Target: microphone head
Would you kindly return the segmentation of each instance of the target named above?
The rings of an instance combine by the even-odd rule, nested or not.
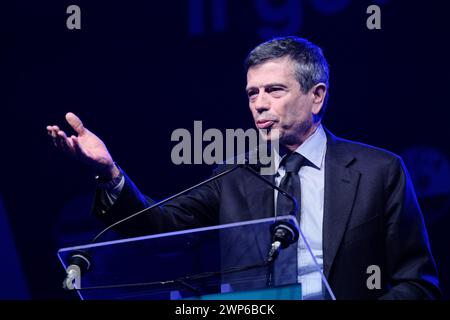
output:
[[[273,242],[278,241],[281,243],[281,248],[285,249],[286,248],[297,241],[299,237],[299,231],[296,226],[292,223],[288,221],[277,221],[270,226],[270,230],[273,238],[272,240]]]
[[[79,267],[82,272],[84,272],[90,269],[92,265],[90,256],[87,251],[75,250],[71,255],[69,261],[69,265],[75,265]]]

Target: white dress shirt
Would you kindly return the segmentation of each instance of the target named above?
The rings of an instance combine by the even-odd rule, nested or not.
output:
[[[301,207],[300,227],[321,269],[323,269],[322,230],[324,199],[324,183],[326,145],[327,139],[325,132],[321,124],[312,135],[295,150],[312,163],[316,167],[308,166],[302,166],[299,171],[301,190],[300,209]],[[302,289],[303,297],[319,295],[322,293],[322,283],[320,271],[318,272],[313,260],[301,236],[298,242],[298,280],[302,285]],[[275,168],[278,168],[275,181],[278,186],[285,174],[284,166],[279,166],[282,159],[277,153],[274,158],[275,164]],[[275,209],[278,194],[275,190]]]

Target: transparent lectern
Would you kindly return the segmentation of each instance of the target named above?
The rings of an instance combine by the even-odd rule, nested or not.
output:
[[[58,256],[65,270],[74,253],[83,252],[90,257],[91,266],[79,276],[76,289],[81,299],[160,300],[195,299],[234,300],[238,299],[257,300],[283,300],[334,299],[334,296],[322,272],[321,256],[314,256],[314,251],[305,240],[302,231],[298,241],[280,252],[274,263],[267,263],[268,254],[272,243],[271,227],[275,222],[286,221],[298,227],[297,220],[289,215],[276,217],[139,237],[65,248],[58,250]]]

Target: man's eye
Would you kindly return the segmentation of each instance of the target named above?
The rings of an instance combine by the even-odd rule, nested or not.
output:
[[[247,93],[249,98],[253,97],[253,96],[257,95],[257,91],[255,90],[250,90],[252,91],[248,91],[248,93]]]
[[[282,91],[283,89],[279,87],[272,87],[270,88],[269,89],[268,87],[267,92],[272,93],[270,92]]]
[[[285,90],[283,88],[279,87],[274,87],[267,89],[267,92],[271,94],[274,97],[282,97],[285,92]]]

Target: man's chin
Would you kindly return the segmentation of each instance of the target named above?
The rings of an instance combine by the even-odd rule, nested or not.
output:
[[[270,129],[259,129],[260,136],[264,141],[268,142],[272,142],[280,140],[281,133],[280,132],[278,129],[272,129],[268,128]]]

